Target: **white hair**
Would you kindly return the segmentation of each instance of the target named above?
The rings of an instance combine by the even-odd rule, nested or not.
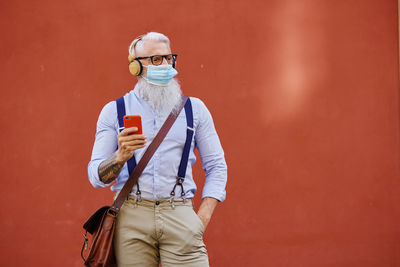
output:
[[[145,41],[158,41],[166,43],[168,46],[169,48],[170,46],[170,41],[168,37],[161,33],[155,32],[149,32],[132,41],[129,47],[129,55],[133,56],[134,58],[135,54],[135,47],[140,46],[142,46],[144,40]],[[139,38],[139,42],[138,40]]]

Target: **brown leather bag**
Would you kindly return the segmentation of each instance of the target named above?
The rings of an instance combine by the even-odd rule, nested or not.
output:
[[[104,206],[95,212],[88,220],[83,226],[86,231],[84,235],[85,241],[81,253],[82,258],[85,260],[85,266],[117,266],[116,263],[113,246],[113,240],[115,229],[116,219],[116,215],[111,211],[109,206]],[[88,240],[87,235],[88,231],[93,237],[92,244],[89,255],[86,260],[83,256],[83,249],[87,247]]]
[[[113,240],[116,224],[116,219],[120,209],[143,171],[145,167],[160,144],[165,137],[187,101],[188,97],[182,95],[182,100],[178,109],[177,112],[171,112],[158,133],[143,155],[137,166],[133,170],[123,188],[122,188],[112,206],[105,206],[97,210],[86,222],[83,227],[86,231],[84,235],[84,241],[81,252],[81,256],[86,266],[93,267],[116,267],[117,265],[114,252]],[[89,253],[86,259],[84,258],[83,253],[88,247],[88,240],[87,233],[92,234],[92,241],[89,249]]]

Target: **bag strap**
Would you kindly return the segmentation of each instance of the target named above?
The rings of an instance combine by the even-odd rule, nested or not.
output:
[[[119,132],[121,132],[124,128],[124,124],[123,117],[124,117],[126,113],[124,97],[122,96],[116,100],[117,109],[119,128]],[[134,154],[127,162],[129,174],[131,174],[133,170],[136,166],[136,160]]]
[[[132,188],[139,178],[144,169],[159,146],[167,134],[183,108],[188,98],[187,96],[182,96],[181,103],[176,112],[171,112],[152,142],[148,147],[140,160],[138,164],[134,169],[124,186],[121,190],[113,204],[110,210],[117,215],[120,209],[130,192],[131,192]]]

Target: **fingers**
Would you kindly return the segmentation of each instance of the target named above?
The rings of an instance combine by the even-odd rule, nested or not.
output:
[[[121,141],[120,146],[123,148],[129,148],[129,147],[145,145],[147,140],[145,139],[134,139],[136,140],[131,140]]]
[[[126,128],[118,134],[118,141],[119,139],[123,140],[127,140],[142,139],[146,139],[146,137],[142,134],[136,134],[134,133],[138,131],[138,128],[136,127],[129,127],[131,128]]]
[[[147,138],[145,135],[141,134],[136,134],[134,133],[138,131],[137,127],[130,127],[132,128],[127,128],[122,131],[121,132],[117,137],[118,141],[118,154],[123,161],[125,161],[129,159],[132,155],[135,150],[145,147],[147,142]]]
[[[137,134],[132,134],[134,135],[123,136],[125,135],[118,135],[118,145],[119,149],[126,150],[127,152],[131,152],[139,148],[141,148],[145,146],[147,141],[147,137],[146,136]]]
[[[134,135],[122,136],[124,135],[119,135],[118,137],[118,141],[119,143],[122,142],[140,141],[142,141],[147,142],[147,137],[145,135],[133,134]]]
[[[129,141],[137,139],[147,139],[145,138],[147,137],[142,134],[134,134],[137,130],[137,128],[135,127],[130,127],[132,128],[127,128],[120,132],[117,137],[119,141],[120,140],[127,140]]]
[[[146,137],[141,135],[141,136],[132,137],[132,136],[118,138],[118,145],[121,149],[126,150],[132,150],[138,149],[135,147],[144,147],[147,141],[147,139]]]
[[[128,135],[133,134],[138,131],[138,128],[136,127],[129,127],[131,128],[126,128],[122,131],[121,132],[120,134],[124,136]]]

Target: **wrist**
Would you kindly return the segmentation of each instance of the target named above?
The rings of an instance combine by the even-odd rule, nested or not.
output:
[[[211,219],[211,216],[204,215],[200,213],[197,214],[197,215],[200,219],[205,229],[206,228],[207,228],[208,225]]]
[[[203,222],[209,222],[211,218],[211,215],[207,214],[203,214],[199,212],[197,215],[200,217]]]
[[[115,153],[115,163],[118,164],[122,164],[122,165],[126,163],[127,160],[123,157],[119,151],[118,149]]]

